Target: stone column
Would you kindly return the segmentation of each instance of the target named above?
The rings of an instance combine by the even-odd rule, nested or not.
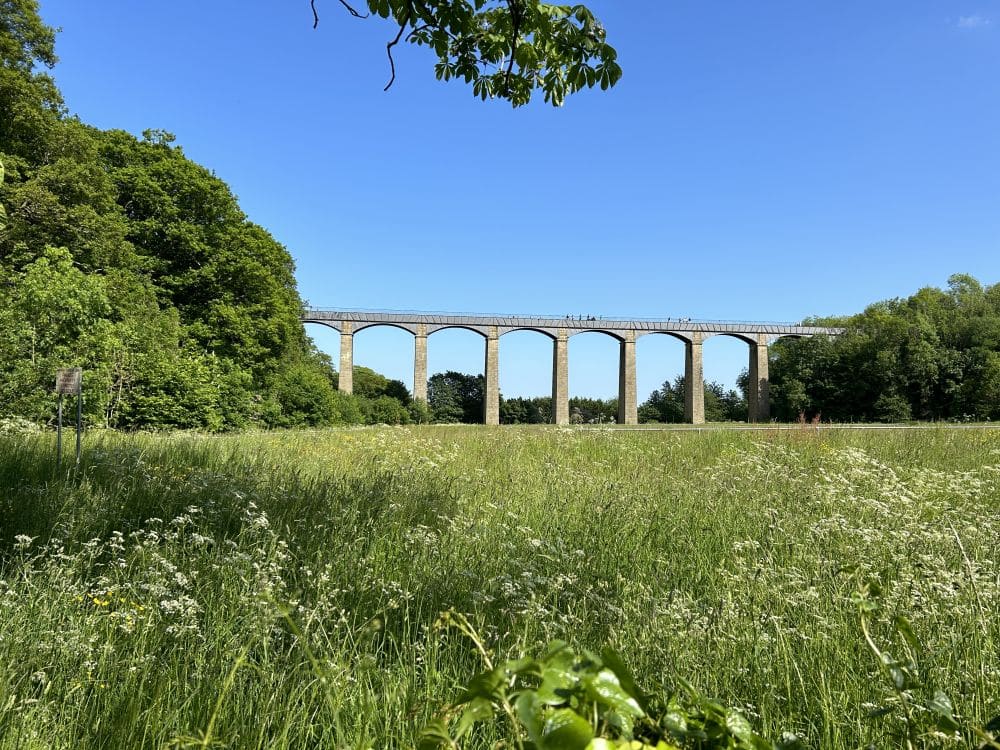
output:
[[[485,365],[485,388],[484,421],[485,425],[499,425],[499,339],[497,326],[492,326],[489,330],[486,340]]]
[[[338,380],[338,387],[341,392],[349,394],[353,393],[353,328],[351,322],[346,321],[341,323],[340,338],[340,370]]]
[[[414,377],[413,394],[414,400],[427,402],[427,336],[425,324],[418,324],[415,336],[414,363]]]
[[[770,420],[769,409],[769,368],[767,334],[758,334],[756,343],[750,344],[749,363],[748,404],[748,421],[753,422],[766,422]]]
[[[700,332],[693,332],[691,341],[685,343],[685,421],[692,424],[701,424],[705,422],[702,336]]]
[[[636,371],[635,332],[630,330],[625,332],[625,338],[620,344],[619,383],[618,412],[617,423],[632,425],[637,424]]]
[[[553,370],[551,420],[553,424],[562,425],[569,424],[568,387],[568,335],[566,329],[560,329],[556,338],[553,343]]]

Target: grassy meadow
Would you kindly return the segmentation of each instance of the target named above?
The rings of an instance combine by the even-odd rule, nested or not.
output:
[[[811,748],[894,747],[897,715],[869,718],[893,692],[862,634],[854,594],[863,579],[882,580],[882,610],[872,616],[871,637],[889,651],[900,648],[891,617],[904,614],[920,641],[921,678],[927,690],[943,689],[963,719],[984,724],[1000,710],[1000,431],[824,432],[620,432],[612,430],[416,427],[235,435],[87,435],[81,468],[55,471],[52,435],[0,436],[0,749],[220,747],[233,748],[398,748],[414,746],[417,730],[452,700],[483,664],[466,636],[435,624],[446,609],[464,613],[498,659],[536,653],[555,638],[586,648],[614,647],[650,693],[670,695],[683,680],[741,712],[766,737],[794,731]],[[502,734],[487,724],[465,746],[489,749]],[[925,747],[961,747],[964,743],[943,733],[922,739]]]

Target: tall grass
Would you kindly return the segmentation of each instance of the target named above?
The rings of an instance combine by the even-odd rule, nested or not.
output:
[[[433,624],[442,610],[465,612],[499,658],[535,651],[554,637],[591,649],[607,644],[622,653],[645,690],[670,693],[681,678],[743,710],[761,734],[793,731],[815,748],[886,746],[889,728],[865,717],[883,698],[876,665],[861,639],[847,566],[884,581],[888,611],[905,614],[924,640],[926,681],[947,691],[961,715],[981,722],[1000,712],[1000,564],[1000,433],[944,430],[914,433],[677,433],[425,427],[228,436],[90,436],[81,466],[56,472],[50,436],[0,437],[0,748],[323,747],[409,747],[424,724],[480,666],[468,643]],[[471,746],[489,747],[495,738],[486,730]]]

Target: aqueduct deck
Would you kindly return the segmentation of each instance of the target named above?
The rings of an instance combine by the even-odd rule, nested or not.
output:
[[[695,424],[704,423],[704,383],[702,363],[702,344],[708,338],[721,335],[739,338],[749,344],[749,421],[767,421],[769,417],[768,377],[768,346],[779,338],[839,334],[842,329],[778,323],[759,323],[692,320],[688,318],[657,320],[636,319],[632,320],[607,319],[593,316],[498,316],[463,314],[319,309],[311,308],[302,313],[302,322],[325,325],[340,332],[340,390],[349,393],[353,391],[353,336],[362,330],[376,326],[394,326],[414,335],[414,398],[427,400],[427,337],[435,332],[449,328],[462,328],[481,334],[485,340],[485,390],[484,423],[499,424],[499,338],[510,331],[533,330],[553,339],[553,373],[552,396],[554,424],[569,423],[568,364],[568,338],[586,332],[602,332],[619,341],[619,423],[637,424],[637,405],[635,343],[639,337],[649,334],[666,334],[682,340],[685,345],[685,420]]]

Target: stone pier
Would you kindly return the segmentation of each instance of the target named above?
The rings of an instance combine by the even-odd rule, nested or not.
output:
[[[487,333],[485,355],[485,388],[484,421],[485,425],[499,425],[499,334],[496,326],[492,326]]]
[[[559,331],[553,341],[552,391],[551,422],[558,425],[569,425],[568,364],[568,337],[566,331]]]
[[[413,399],[427,403],[427,387],[428,383],[427,364],[427,336],[425,324],[417,324],[417,331],[414,335],[414,376]]]
[[[341,392],[348,394],[353,393],[353,341],[352,324],[346,321],[341,329],[340,346],[340,370],[338,378],[338,387]]]
[[[696,333],[685,344],[685,407],[684,411],[685,421],[692,424],[701,424],[705,423],[704,396],[703,353],[701,335]]]
[[[617,420],[619,424],[633,425],[638,423],[637,412],[637,403],[635,331],[630,330],[625,332],[625,337],[620,343],[618,414]]]
[[[748,421],[753,422],[766,422],[770,420],[769,405],[769,378],[768,337],[764,335],[758,335],[755,343],[750,343],[749,364],[748,401]]]

